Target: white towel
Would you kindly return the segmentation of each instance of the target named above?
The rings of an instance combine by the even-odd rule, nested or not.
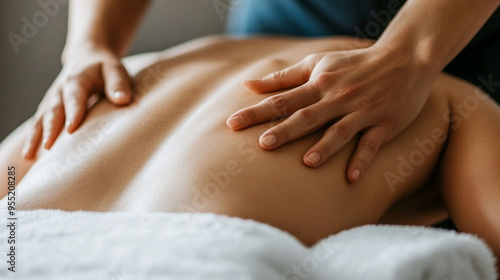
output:
[[[496,279],[495,264],[495,258],[487,246],[475,236],[446,230],[412,226],[381,226],[369,225],[351,229],[329,237],[312,248],[329,244],[333,252],[332,256],[322,263],[321,270],[318,274],[319,279],[328,279],[326,275],[335,275],[334,279],[364,280],[368,279],[429,280],[463,280]]]
[[[9,264],[2,260],[0,266],[0,279],[104,279],[109,280],[170,279],[218,279],[289,279],[392,280],[434,279],[445,280],[495,280],[494,257],[482,241],[469,235],[417,227],[365,226],[348,230],[323,240],[311,248],[306,248],[289,234],[270,226],[253,221],[211,214],[133,213],[116,212],[100,213],[79,211],[74,213],[57,210],[18,211],[16,225],[15,272],[8,271]],[[0,247],[5,261],[8,250],[7,238],[10,234],[9,228],[3,225],[0,229]],[[3,217],[8,217],[4,210]]]

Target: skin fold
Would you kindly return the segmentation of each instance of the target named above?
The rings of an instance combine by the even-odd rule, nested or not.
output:
[[[115,106],[105,99],[95,102],[79,129],[70,135],[63,130],[50,150],[38,149],[35,161],[26,161],[20,151],[29,132],[29,123],[23,124],[0,144],[0,163],[2,167],[16,166],[17,210],[46,209],[113,211],[208,212],[257,220],[287,231],[307,245],[314,244],[319,239],[348,228],[371,223],[430,224],[450,215],[460,231],[474,233],[484,239],[499,256],[500,206],[499,170],[500,108],[478,89],[456,78],[443,74],[436,79],[428,98],[416,120],[396,138],[381,149],[362,179],[353,184],[348,183],[345,173],[359,135],[350,140],[338,153],[316,168],[307,167],[302,162],[303,154],[320,139],[328,126],[322,128],[271,152],[260,148],[258,136],[271,127],[282,122],[285,117],[258,124],[236,132],[226,126],[226,120],[234,112],[280,93],[257,94],[242,86],[241,81],[293,65],[312,52],[340,51],[368,48],[373,42],[337,37],[317,39],[275,38],[268,37],[234,40],[221,37],[208,37],[188,42],[162,52],[127,58],[124,63],[133,80],[136,102],[124,107]],[[6,208],[6,189],[2,189],[0,207]],[[7,182],[7,172],[1,172],[1,182]]]

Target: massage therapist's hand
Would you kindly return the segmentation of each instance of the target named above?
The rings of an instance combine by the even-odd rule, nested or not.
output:
[[[381,147],[403,131],[419,114],[428,96],[431,87],[437,75],[426,66],[410,56],[373,45],[368,48],[345,51],[328,52],[310,55],[295,65],[273,73],[261,79],[244,81],[245,86],[258,93],[267,93],[286,89],[290,90],[269,97],[257,104],[240,110],[229,117],[227,123],[235,131],[260,123],[283,117],[288,117],[285,121],[274,126],[262,134],[259,140],[260,146],[267,150],[275,149],[291,141],[306,135],[328,124],[328,128],[321,139],[307,151],[303,157],[303,163],[310,167],[317,167],[331,157],[359,133],[362,133],[347,168],[347,179],[352,183],[358,181],[369,166]]]
[[[70,133],[74,132],[81,124],[87,111],[87,103],[90,96],[95,93],[104,93],[111,103],[118,105],[128,105],[132,100],[132,94],[130,78],[119,57],[104,49],[87,49],[77,51],[75,56],[67,57],[62,70],[47,92],[39,106],[32,120],[31,129],[23,150],[23,154],[26,159],[33,159],[40,142],[44,148],[49,149],[57,138],[63,127]]]

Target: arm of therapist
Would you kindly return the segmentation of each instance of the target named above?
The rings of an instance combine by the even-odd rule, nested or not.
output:
[[[288,116],[288,119],[264,132],[258,141],[263,149],[272,150],[321,127],[332,120],[337,121],[326,130],[323,137],[304,154],[303,161],[307,166],[317,167],[337,152],[358,133],[362,133],[347,169],[347,178],[352,184],[360,179],[381,146],[390,141],[405,129],[416,117],[422,109],[434,81],[438,74],[469,42],[500,4],[499,0],[467,1],[442,0],[414,0],[406,3],[375,44],[370,47],[363,49],[312,54],[293,66],[273,73],[261,79],[244,81],[244,85],[255,92],[264,93],[293,88],[288,91],[270,97],[255,105],[240,110],[228,118],[227,125],[235,131],[279,117]]]
[[[126,105],[132,101],[132,92],[130,78],[120,59],[125,53],[134,32],[149,0],[78,0],[70,2],[68,35],[62,57],[63,69],[48,90],[31,121],[32,129],[23,148],[23,154],[26,159],[33,159],[41,140],[44,148],[49,149],[53,144],[66,123],[66,130],[71,133],[76,130],[83,120],[87,109],[87,100],[93,92],[104,92],[109,100],[116,105]]]

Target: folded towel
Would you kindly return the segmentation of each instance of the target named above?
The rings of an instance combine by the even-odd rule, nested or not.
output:
[[[103,213],[78,211],[68,212],[56,210],[17,211],[15,238],[15,273],[6,269],[12,265],[4,261],[0,265],[0,279],[98,279],[115,280],[164,279],[289,279],[392,280],[420,279],[459,280],[495,280],[494,261],[493,255],[482,241],[470,235],[417,227],[367,226],[351,229],[324,239],[311,248],[305,247],[292,236],[278,229],[255,221],[210,214],[136,213],[113,212]],[[11,245],[6,242],[11,230],[3,225],[0,229],[0,247],[2,253],[9,252]]]
[[[370,279],[388,279],[411,280],[429,279],[451,280],[496,279],[495,264],[495,258],[487,246],[475,236],[446,230],[412,226],[379,226],[369,225],[351,229],[329,237],[313,247],[312,250],[327,244],[333,254],[319,267],[322,271],[317,273],[319,279],[327,279],[328,275],[335,275],[335,279],[363,280]]]

